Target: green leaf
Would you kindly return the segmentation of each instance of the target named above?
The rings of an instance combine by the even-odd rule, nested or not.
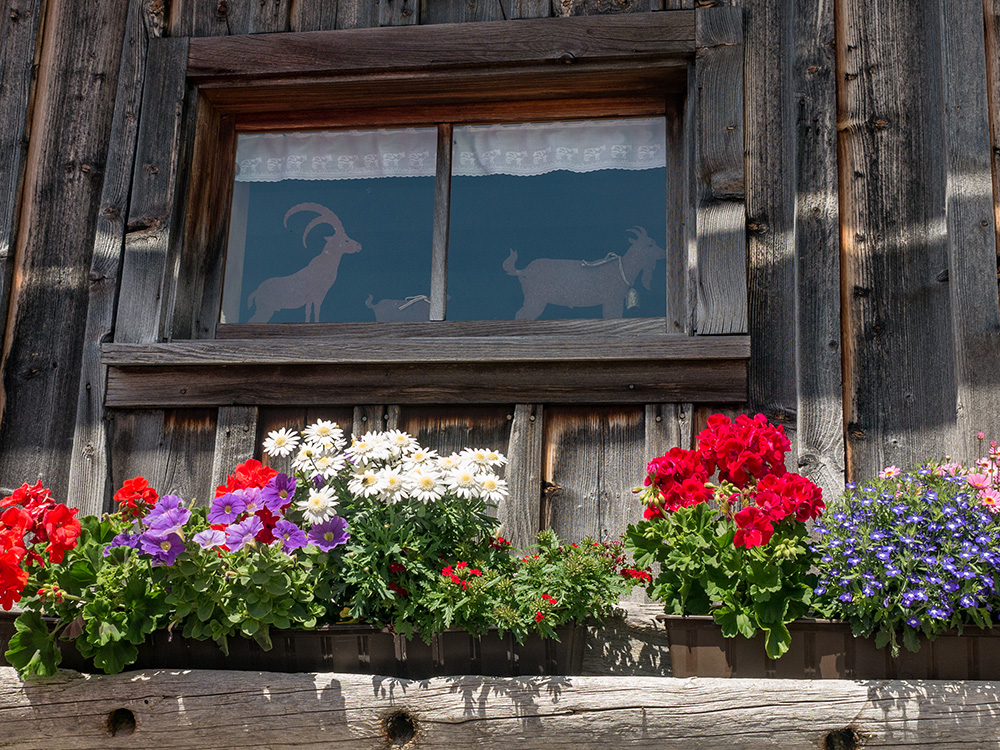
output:
[[[920,648],[920,643],[917,630],[908,627],[904,629],[903,636],[903,642],[905,647],[912,652],[917,652]]]
[[[204,622],[208,621],[213,615],[215,608],[214,602],[210,600],[207,601],[203,600],[198,603],[197,614],[198,619]]]
[[[251,604],[248,604],[247,609],[248,613],[253,617],[257,619],[262,619],[270,615],[272,610],[271,605],[269,601],[257,601]]]
[[[62,658],[53,636],[49,631],[40,614],[36,612],[22,612],[15,621],[16,634],[10,638],[5,656],[8,663],[16,669],[23,679],[33,674],[42,677],[54,675]]]
[[[776,659],[786,653],[789,648],[791,640],[790,633],[787,628],[783,623],[779,623],[768,629],[765,630],[766,635],[765,642],[765,650],[769,658]]]
[[[109,674],[115,674],[120,672],[128,665],[136,660],[138,653],[136,646],[128,642],[115,641],[99,647],[94,651],[93,659],[96,666]]]

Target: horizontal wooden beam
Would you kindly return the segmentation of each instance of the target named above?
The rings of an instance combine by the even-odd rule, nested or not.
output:
[[[608,61],[640,58],[693,57],[695,50],[694,11],[654,14],[521,20],[514,22],[491,22],[273,34],[191,38],[188,66],[188,77],[201,86],[211,83],[229,85],[264,79],[333,76],[356,72],[398,71],[406,69],[423,71],[500,65],[521,66],[541,62],[564,66],[594,60]]]
[[[182,366],[109,366],[106,404],[111,407],[150,408],[240,405],[320,406],[383,403],[429,404],[605,403],[671,403],[676,402],[745,403],[747,391],[747,363],[745,359],[710,359],[702,360],[641,360],[489,362],[454,363],[284,364],[189,364]]]
[[[401,746],[425,748],[655,748],[662,750],[769,747],[790,750],[867,747],[976,749],[995,746],[1000,727],[1000,684],[986,682],[808,681],[565,676],[499,678],[470,676],[444,677],[421,681],[338,673],[282,674],[192,670],[129,672],[113,676],[87,676],[67,671],[45,681],[23,683],[11,668],[0,668],[0,721],[5,745],[27,750],[163,747],[186,750],[220,747],[371,750]]]
[[[476,363],[618,361],[698,361],[748,359],[750,353],[749,336],[692,337],[679,334],[663,334],[628,340],[613,338],[584,338],[565,335],[514,336],[392,337],[368,337],[361,333],[319,338],[256,340],[248,339],[190,340],[148,344],[109,343],[102,346],[102,363],[114,366],[254,365],[321,364]]]

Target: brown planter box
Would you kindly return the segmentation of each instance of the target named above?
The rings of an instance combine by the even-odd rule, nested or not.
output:
[[[472,674],[498,676],[576,674],[581,672],[586,628],[579,626],[563,626],[556,629],[560,641],[530,636],[520,645],[509,633],[501,637],[495,630],[477,638],[464,631],[449,631],[436,635],[429,644],[418,638],[409,640],[400,635],[365,625],[332,625],[309,630],[271,630],[273,649],[265,651],[253,640],[236,637],[229,639],[229,656],[224,655],[214,642],[192,640],[158,631],[139,647],[139,658],[127,669],[217,669],[286,672],[339,672],[383,675],[415,679],[446,675]],[[86,672],[98,671],[67,642],[63,642],[61,667]],[[0,612],[0,666],[8,665],[3,655],[13,634],[15,614]]]
[[[662,615],[668,634],[673,677],[718,677],[816,679],[911,679],[1000,680],[1000,631],[966,628],[962,635],[943,635],[932,641],[921,639],[920,651],[914,653],[902,648],[897,658],[892,657],[890,649],[875,649],[873,638],[854,638],[847,622],[816,620],[799,620],[790,624],[791,644],[789,651],[778,660],[769,659],[765,654],[763,634],[749,640],[742,637],[726,638],[710,616],[683,616]]]

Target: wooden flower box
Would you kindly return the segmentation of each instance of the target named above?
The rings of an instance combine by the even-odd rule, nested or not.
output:
[[[774,661],[765,655],[763,636],[726,638],[710,616],[680,616],[662,615],[668,635],[673,677],[717,677],[815,679],[913,679],[1000,680],[1000,630],[965,629],[962,635],[943,635],[932,641],[922,638],[919,652],[911,652],[903,648],[895,658],[889,648],[877,649],[872,638],[855,638],[847,622],[819,620],[800,620],[790,624],[791,647],[785,655]]]
[[[503,636],[492,630],[480,638],[459,630],[436,634],[429,645],[419,638],[410,639],[375,627],[360,625],[331,625],[309,630],[272,630],[272,650],[265,651],[253,640],[236,637],[229,639],[229,655],[224,654],[214,642],[188,639],[162,631],[156,632],[140,646],[138,660],[127,669],[215,669],[284,672],[330,672],[374,674],[422,680],[434,676],[469,674],[496,676],[579,674],[582,668],[585,634],[585,627],[567,626],[556,628],[559,640],[530,636],[519,644],[509,632]],[[64,642],[61,667],[84,672],[95,672],[93,664],[82,658],[68,642]],[[0,612],[0,666],[8,665],[3,655],[13,634],[16,614]]]

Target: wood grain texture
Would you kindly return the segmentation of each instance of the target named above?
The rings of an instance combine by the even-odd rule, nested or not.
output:
[[[109,368],[107,406],[138,408],[186,406],[261,405],[309,405],[389,403],[440,404],[471,403],[491,404],[516,403],[635,403],[678,402],[743,403],[746,398],[746,363],[738,359],[702,362],[635,361],[478,364],[443,364],[307,365]]]
[[[358,336],[346,336],[260,342],[244,339],[176,341],[161,343],[108,343],[101,347],[103,363],[112,365],[138,367],[143,366],[286,364],[435,362],[441,363],[470,362],[630,361],[657,360],[665,362],[697,362],[748,358],[749,342],[746,336],[713,337],[709,339],[670,334],[663,334],[625,342],[606,338],[571,336],[537,336],[523,339],[511,336],[476,337],[411,337],[366,339]]]
[[[460,406],[436,406],[399,406],[398,424],[390,429],[399,429],[415,437],[422,446],[436,451],[441,455],[449,455],[467,448],[488,448],[505,454],[509,442],[512,426],[509,407],[505,405],[491,406],[464,405]],[[504,475],[504,467],[497,467],[498,474]]]
[[[236,162],[236,136],[232,118],[222,116],[206,101],[200,100],[193,104],[197,111],[194,129],[192,163],[198,167],[192,170],[186,187],[187,205],[183,210],[183,237],[179,251],[176,276],[167,305],[172,314],[169,330],[172,339],[213,338],[220,315],[226,243],[234,185],[232,173]]]
[[[388,716],[412,715],[420,747],[445,748],[504,745],[528,749],[633,747],[687,750],[694,748],[775,748],[809,750],[824,746],[828,734],[850,727],[871,747],[983,750],[997,747],[999,690],[994,683],[934,681],[915,682],[795,681],[756,679],[677,679],[654,677],[441,677],[423,681],[332,673],[310,674],[243,673],[219,671],[148,671],[109,676],[86,676],[66,671],[44,682],[22,683],[12,668],[0,668],[0,709],[5,725],[5,739],[25,750],[108,748],[158,745],[166,736],[177,750],[221,747],[220,732],[227,732],[226,746],[302,748],[385,748],[401,737],[386,732]],[[108,718],[117,708],[131,711],[136,719],[134,734],[109,737]]]
[[[189,74],[197,83],[245,82],[277,77],[320,77],[370,71],[415,69],[425,74],[433,70],[466,68],[480,64],[499,66],[545,62],[570,67],[590,61],[691,56],[694,51],[694,14],[682,12],[597,19],[523,19],[516,24],[494,23],[447,24],[410,28],[357,29],[340,31],[191,39]]]
[[[747,329],[744,151],[743,72],[744,68],[743,11],[739,8],[704,8],[696,12],[696,42],[698,49],[695,65],[695,82],[697,142],[695,167],[697,191],[697,256],[698,278],[696,325],[699,334],[744,333]]]
[[[502,524],[501,535],[513,543],[515,548],[523,548],[533,543],[540,529],[543,482],[544,419],[545,412],[542,404],[516,404],[513,411],[509,442],[506,452],[509,463],[506,471],[509,493],[507,501],[499,508],[498,517]]]
[[[430,312],[429,316],[431,321],[443,321],[446,316],[447,284],[448,275],[447,271],[449,243],[451,186],[453,144],[452,140],[453,128],[450,123],[444,123],[437,126],[436,167],[434,193],[434,208],[432,230],[431,284],[430,293]]]
[[[187,52],[187,39],[157,39],[150,42],[137,150],[134,169],[115,331],[115,342],[151,342],[160,340],[166,333],[164,319],[170,320],[170,313],[163,301],[171,292],[174,260],[178,249],[185,183],[188,171],[186,162],[188,126],[187,120],[185,71]]]
[[[891,2],[844,0],[838,8],[839,156],[841,195],[841,230],[847,439],[850,477],[871,477],[885,465],[910,466],[948,452],[955,441],[957,389],[945,195],[948,157],[943,148],[940,4],[928,0],[903,9]]]
[[[663,0],[552,0],[552,16],[587,16],[632,13],[640,13],[662,9]]]
[[[975,434],[981,430],[991,436],[1000,434],[1000,374],[996,369],[1000,361],[1000,307],[996,274],[997,252],[992,171],[988,78],[983,51],[985,47],[984,26],[967,20],[975,17],[982,6],[980,0],[951,0],[941,5],[943,116],[946,180],[945,192],[949,264],[948,287],[950,292],[957,393],[955,439],[948,448],[955,458],[970,463],[983,452]]]
[[[238,465],[255,456],[257,449],[257,433],[259,410],[256,406],[231,406],[219,408],[216,421],[215,443],[213,453],[210,483],[213,488],[221,484],[225,484],[227,475]],[[202,497],[203,501],[210,501],[213,494]]]
[[[31,107],[35,79],[34,67],[39,31],[43,20],[45,3],[41,0],[33,0],[18,5],[0,19],[0,122],[4,123],[0,131],[0,331],[5,331],[15,260],[22,188],[28,150]]]
[[[986,55],[987,89],[991,138],[994,216],[994,224],[996,231],[998,282],[1000,282],[1000,0],[983,0]]]
[[[461,23],[505,20],[504,16],[511,18],[506,7],[501,10],[501,3],[496,0],[417,0],[420,4],[420,24],[431,24]]]
[[[137,139],[147,52],[147,39],[161,33],[162,19],[144,12],[144,4],[130,3],[124,38],[109,148],[91,261],[87,316],[84,334],[75,427],[70,465],[68,495],[83,514],[99,514],[108,509],[112,493],[104,401],[107,368],[100,362],[100,343],[113,337],[114,317]]]
[[[545,516],[550,527],[564,540],[577,540],[588,536],[601,541],[619,537],[629,521],[641,519],[642,506],[630,489],[642,480],[647,459],[636,449],[644,443],[644,407],[552,407],[546,409],[545,432],[544,480],[549,487]]]
[[[213,471],[213,459],[216,443],[216,411],[211,409],[180,409],[148,411],[112,411],[111,462],[112,484],[114,489],[120,488],[124,480],[141,475],[161,494],[177,494],[190,503],[202,504],[214,496]]]
[[[794,280],[796,305],[795,372],[797,403],[795,427],[795,461],[788,464],[821,486],[829,498],[841,492],[845,478],[840,305],[841,282],[836,127],[837,120],[834,9],[832,0],[812,0],[795,3],[794,21],[795,55],[789,80],[785,84],[798,97],[795,103],[795,196],[794,275],[785,274],[786,262],[758,270],[758,279],[765,287],[754,292],[773,298],[775,288],[785,289]],[[751,382],[750,390],[753,400],[765,385]],[[767,366],[770,373],[785,363],[785,356]],[[787,374],[777,376],[787,381]],[[782,247],[783,254],[792,248]]]
[[[237,35],[288,31],[290,27],[290,7],[295,4],[290,0],[172,0],[170,4],[171,16],[171,37],[195,37]]]
[[[378,25],[382,27],[387,26],[412,26],[421,22],[420,4],[419,0],[377,0],[378,6]]]
[[[0,437],[0,485],[13,486],[42,477],[57,496],[66,497],[87,309],[88,275],[106,164],[122,44],[128,9],[127,0],[77,6],[48,2],[38,39],[36,96],[31,101],[31,121],[26,170],[21,178],[17,152],[23,148],[25,112],[17,112],[17,102],[27,103],[18,71],[35,70],[34,46],[9,27],[23,22],[29,27],[40,20],[27,14],[41,12],[33,3],[4,6],[4,55],[25,50],[25,60],[4,59],[1,72],[5,105],[0,130],[3,134],[1,167],[15,170],[0,177],[0,184],[21,184],[15,266],[8,300],[2,366],[4,399]],[[1,225],[10,221],[10,187],[3,187],[7,197],[0,198]],[[10,242],[8,226],[0,243]]]

